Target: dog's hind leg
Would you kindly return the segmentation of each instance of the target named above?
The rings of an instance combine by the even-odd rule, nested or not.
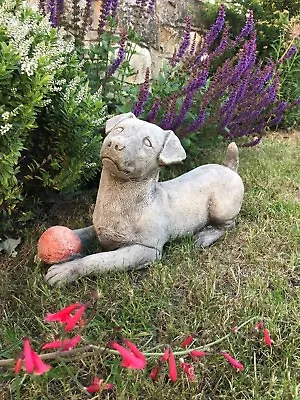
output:
[[[232,229],[235,227],[235,219],[232,219],[222,224],[214,226],[210,225],[206,226],[203,230],[200,231],[195,234],[196,242],[195,240],[195,245],[201,247],[208,247],[224,235],[227,230]]]

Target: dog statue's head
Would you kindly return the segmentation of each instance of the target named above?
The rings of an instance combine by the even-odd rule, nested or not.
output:
[[[121,179],[129,179],[142,180],[157,173],[160,166],[168,165],[180,162],[186,158],[186,154],[178,138],[173,131],[162,129],[156,125],[137,119],[133,113],[126,113],[114,117],[108,120],[106,124],[106,137],[103,143],[100,154],[104,167],[109,170],[111,174]]]

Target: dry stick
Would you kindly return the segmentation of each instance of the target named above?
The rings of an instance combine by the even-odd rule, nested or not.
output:
[[[85,353],[93,352],[96,353],[103,353],[103,352],[116,355],[120,354],[115,350],[109,349],[106,347],[101,347],[93,345],[88,345],[82,347],[69,350],[65,351],[58,351],[50,353],[40,355],[41,360],[47,360],[63,358],[80,354],[85,355]],[[231,336],[234,332],[231,332],[226,335],[214,341],[200,347],[174,352],[174,356],[181,356],[189,354],[193,350],[203,351],[213,346],[222,342]],[[13,358],[10,359],[0,360],[0,367],[8,367],[15,364],[16,360]],[[235,332],[239,331],[243,327],[251,322],[260,318],[258,315],[249,319],[236,328]],[[144,352],[144,357],[159,357],[163,356],[164,352],[150,353]]]

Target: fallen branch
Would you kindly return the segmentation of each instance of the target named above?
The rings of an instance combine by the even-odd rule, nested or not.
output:
[[[90,353],[106,353],[116,355],[120,354],[117,351],[106,347],[102,347],[90,344],[82,347],[76,348],[70,350],[60,351],[53,352],[39,355],[42,360],[58,360],[62,358],[66,358],[81,354],[83,356],[87,355]],[[202,346],[196,348],[183,350],[174,352],[174,356],[181,356],[188,355],[192,350],[196,350],[201,351],[207,350],[211,347],[222,342],[231,336],[234,332],[232,331],[226,335],[214,341]],[[8,359],[0,360],[0,367],[9,367],[14,365],[17,360],[13,358]],[[235,329],[235,332],[239,331],[243,327],[251,322],[260,318],[259,316],[255,316],[250,318]],[[163,356],[164,352],[160,352],[150,353],[144,352],[144,357],[159,357]]]

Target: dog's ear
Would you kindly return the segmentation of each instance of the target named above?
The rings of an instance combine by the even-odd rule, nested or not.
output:
[[[164,165],[168,165],[172,164],[177,163],[184,160],[186,158],[186,154],[184,149],[181,144],[179,138],[175,135],[173,131],[169,130],[170,131],[166,131],[166,140],[164,144],[164,146],[159,156],[159,164],[163,166]]]
[[[115,116],[109,119],[106,123],[106,132],[107,134],[117,125],[124,120],[131,118],[136,118],[136,117],[133,113],[129,112],[130,113],[126,113]]]

